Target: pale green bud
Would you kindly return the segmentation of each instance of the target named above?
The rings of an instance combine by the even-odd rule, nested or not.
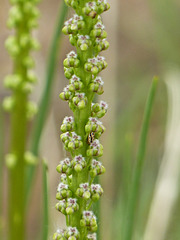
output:
[[[23,34],[20,38],[20,46],[24,48],[25,48],[29,46],[30,39],[30,35],[28,34]]]
[[[30,56],[26,56],[23,60],[22,62],[25,67],[29,68],[29,69],[34,67],[35,65],[34,59]]]
[[[80,48],[82,51],[86,51],[88,49],[88,45],[85,43],[81,45],[80,44]]]
[[[33,87],[31,83],[27,82],[24,82],[22,85],[22,91],[27,94],[31,93],[33,91]]]
[[[3,101],[3,104],[2,105],[4,110],[8,112],[11,112],[13,109],[15,105],[15,101],[13,97],[11,96],[7,97],[5,97]]]
[[[22,15],[21,8],[20,10],[19,6],[14,6],[10,9],[9,13],[9,17],[14,23],[15,24],[20,23],[18,22],[22,21],[23,16]]]
[[[5,162],[7,167],[11,169],[12,168],[14,168],[17,163],[17,156],[15,154],[9,153],[11,154],[7,154],[5,157]]]
[[[26,116],[28,120],[31,120],[37,112],[38,111],[38,107],[36,103],[35,102],[31,102],[31,101],[27,103],[27,109]]]
[[[5,46],[7,50],[12,57],[16,57],[20,52],[20,49],[18,45],[17,40],[15,36],[9,36],[7,40],[5,42]]]
[[[25,152],[24,158],[26,163],[29,165],[37,165],[38,161],[38,159],[32,152],[26,151],[28,152]]]
[[[31,45],[32,49],[37,50],[41,49],[40,48],[40,44],[37,39],[31,39]]]
[[[6,88],[10,88],[10,89],[14,90],[18,88],[22,81],[22,80],[21,76],[17,74],[12,74],[14,75],[9,75],[5,77],[4,81],[4,85]]]
[[[34,73],[33,71],[28,71],[27,76],[27,80],[32,83],[36,83],[37,82],[37,78]]]

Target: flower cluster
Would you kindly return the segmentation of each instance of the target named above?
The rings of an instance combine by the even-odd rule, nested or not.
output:
[[[80,237],[80,235],[76,227],[68,227],[68,229],[67,230],[61,229],[60,229],[56,231],[58,232],[54,233],[53,238],[53,240],[67,240],[65,239],[72,240],[78,240]]]
[[[18,110],[18,100],[16,96],[17,92],[25,96],[32,92],[33,88],[33,85],[37,80],[32,70],[31,70],[34,66],[34,61],[30,54],[32,50],[36,50],[39,49],[39,44],[37,40],[31,36],[31,30],[38,26],[37,21],[39,16],[39,12],[36,6],[38,0],[28,1],[15,0],[11,0],[12,7],[9,12],[9,17],[7,22],[7,26],[11,29],[15,29],[15,34],[8,37],[5,43],[5,46],[15,65],[20,67],[14,69],[14,73],[9,75],[5,77],[4,84],[5,88],[9,89],[13,92],[12,96],[6,97],[3,102],[3,106],[6,111],[11,112]],[[37,111],[37,107],[35,103],[27,101],[25,106],[26,110],[26,115],[27,119],[31,119]]]
[[[109,9],[110,6],[106,0],[92,0],[84,3],[74,0],[65,0],[66,4],[74,9],[76,13],[70,19],[66,21],[62,30],[64,34],[69,35],[69,41],[75,47],[76,51],[70,51],[63,62],[64,68],[64,73],[69,82],[60,94],[59,97],[63,100],[68,102],[70,108],[73,112],[73,117],[65,117],[61,126],[62,133],[60,137],[64,145],[65,150],[69,151],[71,156],[61,161],[57,167],[57,171],[61,174],[61,181],[57,189],[56,197],[59,201],[56,205],[56,209],[65,215],[67,226],[73,225],[67,229],[55,233],[53,239],[87,239],[96,240],[97,220],[95,215],[90,209],[93,202],[99,200],[103,193],[102,187],[98,184],[93,183],[95,177],[104,173],[105,169],[101,162],[97,158],[103,156],[103,147],[100,143],[99,138],[104,133],[105,128],[99,119],[106,114],[108,107],[107,103],[103,101],[96,103],[92,102],[95,94],[101,95],[104,91],[103,87],[104,83],[103,79],[98,74],[107,67],[107,63],[104,57],[100,55],[101,51],[105,50],[110,46],[106,39],[107,35],[100,14]],[[71,229],[75,229],[76,234],[67,238],[67,233]]]

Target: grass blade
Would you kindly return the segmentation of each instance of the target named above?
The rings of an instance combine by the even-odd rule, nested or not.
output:
[[[47,175],[48,167],[46,162],[44,160],[43,163],[43,167],[42,165],[43,171],[43,205],[44,203],[43,208],[43,233],[42,240],[47,240],[48,238],[48,192],[47,179]]]
[[[45,122],[47,114],[49,107],[49,101],[51,97],[52,89],[53,82],[56,65],[57,55],[59,51],[60,40],[62,35],[62,31],[61,30],[63,26],[67,12],[67,7],[64,2],[63,5],[60,7],[59,14],[52,43],[48,60],[46,77],[44,90],[42,96],[39,107],[39,111],[37,116],[33,133],[31,150],[34,155],[38,156],[40,140]],[[27,181],[26,192],[26,199],[27,201],[28,197],[31,187],[33,177],[35,169],[35,166],[29,166],[28,169],[27,174],[27,178],[26,183]]]
[[[136,207],[138,194],[139,193],[140,181],[143,169],[144,162],[145,158],[145,154],[149,124],[153,105],[156,90],[157,86],[158,78],[154,76],[152,83],[148,98],[147,99],[144,115],[142,127],[141,131],[139,147],[134,171],[131,185],[129,194],[129,198],[127,204],[127,211],[125,220],[125,224],[124,235],[123,240],[130,240],[132,239],[134,220]]]

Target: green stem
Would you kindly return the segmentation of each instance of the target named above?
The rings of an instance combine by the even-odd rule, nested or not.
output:
[[[2,112],[2,108],[0,105],[0,134],[1,132],[0,137],[0,239],[3,238],[3,230],[2,232],[3,228],[3,209],[2,205],[3,201],[3,156],[4,148],[3,150],[4,144],[4,140],[3,142],[4,136],[3,125],[4,121]]]
[[[155,95],[158,79],[157,77],[154,77],[152,83],[145,109],[143,121],[141,133],[139,146],[135,168],[129,193],[129,197],[127,205],[127,213],[125,221],[125,225],[124,234],[123,240],[131,240],[132,238],[134,223],[135,214],[138,196],[140,185],[140,180],[142,175],[143,167],[145,159],[145,153],[147,140],[147,136],[148,132],[150,119]]]
[[[17,161],[14,167],[9,170],[9,198],[8,196],[9,202],[9,240],[23,240],[25,231],[25,220],[24,197],[24,170],[25,166],[24,157],[26,138],[27,125],[26,112],[26,107],[27,97],[23,94],[19,93],[15,95],[16,101],[16,111],[12,112],[11,125],[11,130],[12,134],[11,141],[11,152],[16,154]]]
[[[47,179],[47,175],[48,167],[46,162],[44,160],[43,163],[43,202],[44,206],[43,215],[43,236],[42,240],[47,240],[48,238],[48,221],[49,223],[48,218],[48,192]]]
[[[55,30],[54,36],[52,42],[48,59],[47,70],[46,74],[45,85],[39,107],[39,111],[36,119],[35,126],[33,132],[31,150],[36,156],[38,156],[39,150],[40,140],[45,122],[49,106],[51,96],[54,77],[54,75],[56,67],[57,55],[59,51],[60,40],[62,35],[61,31],[68,9],[64,2],[63,4],[60,8],[57,23]],[[33,176],[35,171],[35,166],[28,166],[28,169],[26,183],[27,183],[26,190],[26,203],[27,205],[28,198],[30,191],[32,183]]]
[[[19,90],[17,89],[13,94],[15,101],[15,107],[12,113],[11,118],[11,153],[16,155],[16,161],[15,165],[11,168],[9,168],[9,194],[8,198],[9,202],[9,215],[8,213],[9,219],[9,240],[23,240],[25,236],[25,220],[24,189],[25,189],[24,184],[25,175],[24,174],[25,166],[24,155],[26,146],[27,128],[27,93],[24,93],[21,89]],[[23,61],[24,57],[28,56],[29,52],[29,49],[25,50],[22,49],[19,55],[16,59],[14,63],[14,73],[18,74],[22,77],[23,81],[26,81],[27,71],[28,70],[26,66],[24,66]],[[26,24],[27,20],[25,16],[23,23],[19,27],[16,32],[16,37],[18,42],[20,42],[20,38],[23,34],[28,32]]]
[[[76,128],[75,131],[77,134],[81,136],[83,142],[83,146],[79,151],[78,149],[78,154],[82,154],[82,156],[86,156],[86,152],[88,147],[86,134],[85,131],[85,126],[88,121],[89,117],[91,117],[91,105],[93,97],[93,96],[88,90],[86,86],[88,85],[87,80],[88,79],[90,74],[84,71],[84,65],[88,58],[92,58],[93,57],[93,53],[91,48],[84,54],[76,45],[78,56],[79,60],[80,58],[81,66],[78,71],[78,75],[84,84],[85,86],[84,90],[83,90],[87,97],[87,104],[85,108],[81,110],[76,110],[74,113],[74,119]],[[86,235],[86,229],[80,227],[80,220],[82,216],[83,211],[86,209],[86,201],[81,199],[79,199],[79,211],[75,213],[71,216],[71,222],[72,226],[77,227],[80,233],[80,240],[83,240],[85,235]],[[82,172],[78,173],[73,172],[72,179],[72,189],[74,194],[81,183],[89,182],[89,177],[88,170],[86,167]],[[84,35],[88,33],[90,33],[91,28],[91,24],[88,24],[88,25],[85,29],[86,32],[82,32]]]

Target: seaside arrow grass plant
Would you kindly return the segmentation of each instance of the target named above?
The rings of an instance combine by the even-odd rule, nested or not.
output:
[[[73,116],[65,117],[61,126],[62,133],[60,137],[64,145],[65,150],[69,152],[70,156],[61,161],[57,167],[57,171],[61,174],[61,180],[58,186],[56,197],[59,201],[56,205],[56,209],[66,216],[66,221],[67,229],[58,229],[53,236],[53,240],[64,239],[74,240],[78,239],[82,240],[87,239],[96,239],[96,233],[98,226],[96,217],[94,213],[91,209],[93,202],[98,201],[103,193],[102,187],[94,182],[95,177],[105,172],[105,168],[98,159],[103,155],[103,147],[100,143],[99,138],[105,130],[105,128],[99,118],[103,117],[107,111],[107,103],[103,101],[99,103],[92,103],[95,93],[101,95],[103,92],[103,80],[98,74],[108,66],[104,58],[98,54],[110,46],[106,39],[107,34],[101,18],[100,14],[109,9],[110,7],[106,0],[96,0],[92,1],[82,0],[77,1],[73,0],[65,0],[66,4],[75,10],[73,17],[66,21],[62,30],[64,34],[69,35],[69,41],[75,47],[76,51],[71,51],[67,56],[63,63],[65,76],[69,81],[69,83],[60,94],[61,99],[68,102],[70,108],[73,112]]]
[[[9,227],[9,239],[20,240],[25,239],[25,184],[24,186],[25,178],[25,167],[30,163],[34,163],[35,157],[31,153],[26,151],[27,127],[28,121],[31,120],[34,115],[37,111],[37,107],[35,103],[29,101],[28,96],[31,92],[33,88],[33,84],[37,81],[32,69],[34,66],[34,61],[30,54],[32,50],[35,50],[39,48],[39,44],[36,39],[33,38],[31,33],[33,29],[38,26],[37,21],[39,16],[39,12],[35,5],[40,1],[36,0],[10,0],[12,6],[9,12],[9,16],[7,24],[9,28],[14,30],[14,34],[6,40],[5,45],[13,61],[13,73],[5,78],[4,84],[6,88],[10,89],[12,91],[12,95],[4,99],[3,106],[6,111],[10,112],[11,116],[10,123],[11,132],[10,151],[6,157],[6,162],[9,172],[9,202],[8,206],[9,212]]]

